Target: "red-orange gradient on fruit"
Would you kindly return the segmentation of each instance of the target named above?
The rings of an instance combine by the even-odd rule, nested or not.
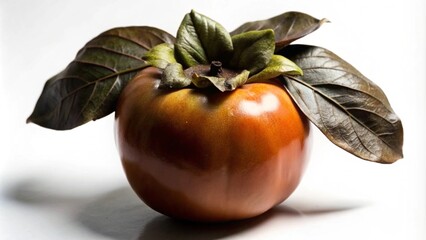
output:
[[[266,83],[253,83],[244,85],[234,91],[223,93],[214,88],[204,89],[185,88],[181,89],[157,89],[162,75],[160,70],[150,67],[140,72],[125,88],[120,97],[116,113],[116,140],[124,169],[130,184],[139,197],[151,208],[168,216],[195,221],[224,221],[248,218],[261,214],[286,199],[295,189],[299,183],[307,156],[309,132],[309,122],[297,109],[287,93],[276,79]]]

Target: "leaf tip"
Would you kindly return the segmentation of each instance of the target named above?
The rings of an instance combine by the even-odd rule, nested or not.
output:
[[[36,109],[33,110],[33,111],[25,121],[26,124],[35,123],[33,124],[41,125],[37,122],[39,122],[38,118],[39,119],[36,112]]]
[[[194,15],[198,13],[199,12],[195,11],[195,9],[191,9],[190,14]]]
[[[25,123],[28,124],[32,123],[32,120],[30,115],[28,118],[27,118]]]
[[[331,21],[330,20],[326,18],[322,18],[319,22],[319,24],[320,26],[324,24],[325,23],[331,23]]]

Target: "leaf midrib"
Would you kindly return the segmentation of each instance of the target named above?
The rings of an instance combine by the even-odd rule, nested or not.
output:
[[[142,69],[148,66],[146,64],[139,67],[134,68],[121,71],[115,72],[112,74],[107,75],[103,77],[87,83],[75,89],[62,98],[61,99],[60,104],[59,104],[54,108],[52,112],[55,112],[58,108],[62,108],[63,102],[70,97],[75,96],[75,94],[85,88],[89,87],[94,84],[98,84],[100,82],[105,81],[114,77],[116,77],[122,75],[131,73]],[[55,80],[57,80],[65,78],[69,78],[67,76],[63,76],[63,77]],[[80,111],[78,116],[82,116],[81,115],[83,111]],[[88,102],[87,102],[82,109],[83,109],[87,106]],[[93,93],[93,90],[89,99],[89,101]],[[116,84],[115,82],[113,86]]]
[[[354,115],[347,111],[346,109],[333,99],[324,94],[323,93],[312,86],[308,84],[304,81],[292,76],[286,76],[286,78],[288,78],[297,82],[310,89],[314,92],[323,97],[328,101],[330,102],[338,108],[346,113],[352,119],[356,122],[362,126],[379,139],[390,149],[394,149],[393,148],[389,143],[385,141],[377,134],[370,128],[356,118],[355,119]],[[375,156],[377,156],[376,154],[371,152],[364,144],[362,140],[358,135],[356,131],[354,131],[357,135],[357,137],[363,145],[365,149],[366,149],[370,152]]]

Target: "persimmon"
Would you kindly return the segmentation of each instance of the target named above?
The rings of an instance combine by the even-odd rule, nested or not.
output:
[[[196,221],[227,221],[257,216],[285,200],[295,189],[301,179],[310,143],[310,123],[316,126],[335,145],[362,159],[379,163],[392,163],[403,157],[403,129],[401,121],[393,110],[383,91],[351,65],[329,50],[317,46],[290,44],[294,41],[318,29],[327,19],[320,20],[299,12],[287,12],[269,19],[247,22],[231,32],[215,21],[194,11],[185,15],[175,37],[163,30],[148,26],[115,28],[104,32],[87,43],[78,53],[75,59],[64,70],[47,81],[33,112],[27,121],[56,130],[68,130],[115,112],[116,141],[125,173],[132,188],[147,205],[160,212],[172,217]]]
[[[232,92],[223,93],[213,89],[198,89],[188,88],[173,90],[158,88],[162,72],[156,68],[148,68],[141,71],[127,86],[122,92],[116,111],[116,139],[121,159],[129,182],[134,190],[147,205],[164,214],[179,218],[202,221],[221,221],[247,218],[258,215],[280,203],[290,195],[299,183],[307,157],[309,130],[308,120],[301,114],[279,82],[275,79],[261,83],[246,84]]]

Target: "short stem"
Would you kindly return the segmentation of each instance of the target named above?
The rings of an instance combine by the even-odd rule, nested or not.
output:
[[[210,65],[210,69],[209,74],[211,76],[218,76],[222,71],[222,63],[219,61],[212,61]]]

